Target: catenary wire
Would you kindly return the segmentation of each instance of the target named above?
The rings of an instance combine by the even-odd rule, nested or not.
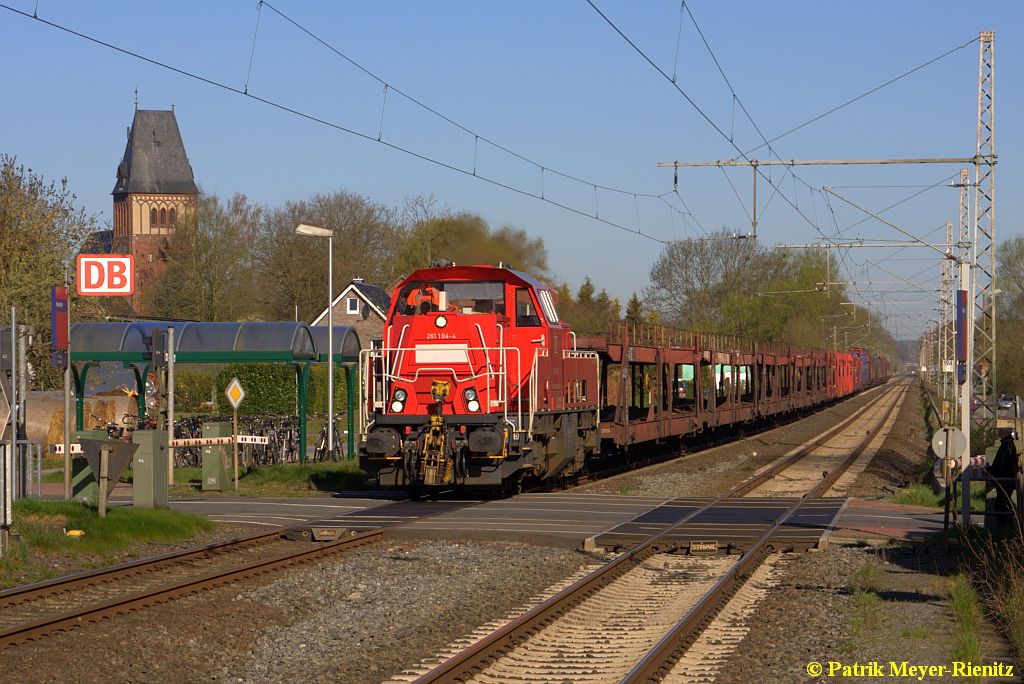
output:
[[[597,212],[593,214],[480,174],[476,174],[449,163],[385,140],[378,140],[372,136],[324,119],[276,101],[256,95],[239,88],[135,52],[55,22],[38,17],[0,2],[0,8],[25,18],[37,21],[45,25],[95,44],[208,85],[248,98],[284,112],[353,136],[382,145],[415,158],[464,175],[477,178],[495,186],[547,203],[583,217],[589,218],[623,231],[665,245],[665,240],[633,228],[600,217]],[[603,186],[587,183],[596,189]],[[659,195],[649,195],[653,198],[664,199]]]
[[[602,190],[627,195],[633,195],[646,198],[657,198],[660,194],[638,192],[597,183],[554,168],[523,155],[459,122],[391,83],[340,50],[330,43],[265,0],[260,2],[298,30],[337,56],[382,85],[456,128],[491,146],[541,170],[554,174],[586,186],[595,186]]]

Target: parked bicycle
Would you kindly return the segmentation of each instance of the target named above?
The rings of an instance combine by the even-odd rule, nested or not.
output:
[[[325,422],[324,426],[320,431],[315,443],[312,461],[316,462],[321,462],[329,460],[330,456],[327,446],[327,426]],[[345,456],[342,445],[340,432],[337,425],[337,421],[335,421],[333,433],[333,461],[342,460]]]

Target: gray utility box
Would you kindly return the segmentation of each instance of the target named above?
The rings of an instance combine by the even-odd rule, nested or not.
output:
[[[222,491],[229,487],[230,480],[228,467],[231,456],[231,444],[216,446],[202,446],[202,491]],[[203,438],[222,437],[230,437],[232,433],[232,424],[227,422],[203,423],[202,434]]]
[[[99,492],[98,483],[90,466],[83,454],[73,455],[71,462],[72,468],[72,500],[97,506]],[[71,444],[79,444],[81,439],[108,440],[108,435],[105,430],[81,430],[72,433]]]
[[[166,430],[137,430],[132,433],[132,442],[139,445],[133,459],[133,507],[138,508],[168,508],[168,434]]]

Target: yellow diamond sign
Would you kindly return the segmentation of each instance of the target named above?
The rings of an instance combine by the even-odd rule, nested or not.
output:
[[[237,410],[245,397],[245,393],[237,377],[231,380],[225,391],[225,394],[233,409]]]

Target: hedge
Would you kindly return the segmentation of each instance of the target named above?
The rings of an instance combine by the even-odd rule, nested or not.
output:
[[[214,378],[206,376],[210,381],[204,397],[210,397],[210,387],[217,393],[217,411],[222,414],[231,414],[231,408],[223,392],[233,377],[237,377],[247,395],[238,409],[241,415],[275,414],[280,415],[296,415],[296,372],[294,366],[282,364],[230,364],[221,369]],[[308,413],[326,414],[327,409],[327,366],[319,364],[311,368],[308,392]],[[345,374],[341,368],[335,368],[335,414],[343,412],[347,406]],[[190,384],[198,387],[201,382],[190,379]]]

